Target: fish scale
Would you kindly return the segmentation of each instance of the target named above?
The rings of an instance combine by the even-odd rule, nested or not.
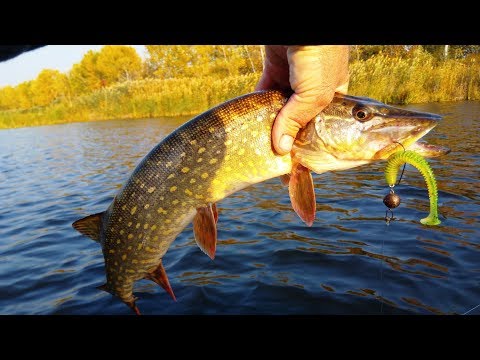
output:
[[[278,91],[261,91],[235,98],[205,112],[187,122],[166,137],[145,156],[119,191],[106,211],[76,221],[73,225],[75,229],[99,242],[104,256],[107,282],[99,288],[117,296],[139,314],[132,291],[135,281],[145,278],[157,282],[175,299],[162,263],[162,258],[179,233],[193,220],[196,242],[213,259],[216,243],[216,226],[218,215],[215,203],[247,186],[289,173],[289,190],[293,207],[299,216],[311,227],[315,214],[315,196],[310,170],[320,173],[325,171],[349,168],[379,159],[379,151],[392,145],[392,139],[385,141],[385,130],[365,145],[355,147],[350,143],[360,129],[368,128],[366,121],[351,118],[359,104],[371,110],[381,106],[383,118],[372,123],[396,120],[395,130],[399,131],[399,124],[415,121],[424,132],[417,131],[407,138],[410,144],[430,130],[438,117],[432,114],[409,112],[410,118],[400,109],[402,120],[396,119],[394,108],[370,99],[337,95],[331,104],[304,129],[300,131],[291,154],[280,156],[274,153],[271,142],[271,131],[274,119],[287,100],[290,93]],[[356,149],[350,160],[346,149]],[[336,137],[331,134],[332,129],[341,129]],[[435,148],[429,146],[430,155],[435,153]],[[382,159],[390,154],[385,150]],[[365,139],[360,139],[358,143],[365,144]],[[389,108],[390,114],[384,115]]]

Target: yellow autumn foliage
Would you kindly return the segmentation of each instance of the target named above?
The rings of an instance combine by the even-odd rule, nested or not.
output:
[[[185,46],[147,45],[148,57],[143,63],[133,48],[125,46],[106,46],[98,52],[89,51],[79,64],[74,65],[69,73],[63,74],[53,70],[43,70],[36,79],[22,83],[15,87],[7,86],[0,89],[0,128],[8,128],[60,123],[121,118],[145,118],[197,114],[226,100],[252,91],[261,74],[263,53],[261,46],[237,46],[205,45]],[[355,46],[351,56],[349,94],[370,97],[391,104],[398,104],[460,100],[480,100],[480,57],[476,54],[444,60],[420,46],[415,46],[407,50],[402,46]]]

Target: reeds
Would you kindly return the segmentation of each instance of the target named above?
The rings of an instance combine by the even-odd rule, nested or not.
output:
[[[66,99],[45,107],[37,107],[33,109],[6,111],[0,112],[0,128],[9,128],[84,121],[90,121],[123,118],[146,118],[168,116],[193,115],[197,114],[234,97],[253,91],[260,76],[259,72],[249,74],[222,78],[213,76],[198,78],[183,78],[162,80],[158,79],[147,79],[120,83],[110,87],[98,90],[90,94],[78,97],[72,100],[71,105]]]
[[[119,83],[67,101],[63,99],[44,107],[39,107],[23,110],[0,111],[0,128],[10,128],[82,121],[89,121],[120,118],[146,118],[168,116],[195,115],[224,101],[252,91],[261,74],[257,73],[224,77],[216,75],[194,78],[148,79]],[[441,61],[436,60],[431,54],[418,47],[405,57],[394,57],[379,53],[364,61],[359,60],[350,64],[350,94],[370,97],[391,104],[398,104],[466,100],[480,100],[480,61],[475,57],[459,60],[452,59]]]
[[[451,59],[437,62],[432,55],[418,47],[410,56],[403,58],[392,58],[380,53],[371,57],[365,61],[358,61],[350,64],[350,83],[349,94],[371,97],[380,101],[393,104],[400,104],[466,100],[480,100],[480,63],[473,58],[466,60],[459,60]]]

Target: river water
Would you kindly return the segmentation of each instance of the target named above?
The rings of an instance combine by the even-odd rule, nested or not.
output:
[[[383,173],[385,162],[366,165],[346,171],[314,175],[317,204],[316,220],[311,228],[306,227],[291,209],[288,191],[277,178],[252,186],[233,195],[219,203],[218,245],[215,260],[211,261],[195,244],[191,226],[187,227],[174,242],[164,258],[164,265],[177,298],[176,303],[156,284],[144,280],[137,282],[135,289],[140,309],[145,314],[480,314],[480,270],[480,170],[480,101],[412,105],[405,107],[446,115],[441,123],[424,138],[431,143],[449,146],[453,151],[445,157],[429,160],[437,178],[442,225],[435,227],[422,226],[418,221],[428,213],[428,195],[422,176],[415,168],[407,166],[402,182],[395,190],[402,198],[402,205],[394,211],[396,220],[386,225],[383,198],[388,192]],[[105,282],[104,263],[99,245],[75,231],[70,224],[81,217],[105,210],[120,187],[143,156],[165,136],[187,119],[183,118],[123,120],[71,124],[4,130],[0,131],[0,314],[131,314],[130,310],[116,298],[95,288]]]

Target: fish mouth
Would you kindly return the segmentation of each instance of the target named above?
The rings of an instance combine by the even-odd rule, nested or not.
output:
[[[423,140],[419,140],[410,145],[408,149],[416,152],[422,156],[428,158],[432,158],[442,156],[447,154],[451,152],[450,148],[443,146],[430,144]]]
[[[390,113],[388,114],[377,114],[383,117],[383,122],[374,125],[369,129],[372,134],[380,135],[389,137],[389,143],[374,155],[374,159],[386,159],[392,154],[398,151],[407,149],[415,151],[425,157],[437,157],[449,153],[450,149],[446,147],[428,144],[426,141],[418,141],[435,127],[443,117],[436,114],[399,109],[395,108],[395,114]]]

